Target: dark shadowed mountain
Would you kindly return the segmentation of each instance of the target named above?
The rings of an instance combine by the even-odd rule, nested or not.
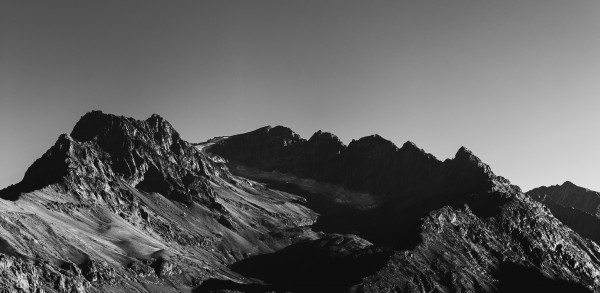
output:
[[[600,245],[600,216],[598,210],[600,206],[600,193],[576,185],[568,181],[560,185],[547,186],[538,187],[526,193],[531,197],[547,206],[555,217],[581,235],[590,239]]]
[[[562,185],[544,186],[533,189],[526,193],[539,201],[544,202],[551,201],[563,207],[570,207],[592,215],[596,217],[600,217],[600,193],[576,185],[567,180]]]
[[[313,208],[322,214],[315,227],[330,232],[356,233],[375,243],[387,245],[399,245],[408,249],[417,242],[420,220],[431,211],[447,205],[458,207],[468,204],[473,211],[481,216],[496,213],[499,206],[508,201],[511,194],[520,192],[519,188],[510,185],[506,179],[493,174],[488,166],[483,163],[466,148],[461,148],[453,159],[442,162],[408,141],[400,149],[391,142],[376,135],[354,140],[346,147],[334,135],[318,131],[308,140],[304,140],[287,128],[279,126],[262,128],[255,131],[222,139],[210,145],[208,151],[228,159],[236,164],[257,169],[244,172],[245,168],[231,167],[236,174],[267,182],[284,190],[294,187],[288,183],[289,177],[282,181],[275,178],[261,178],[260,171],[266,172],[267,177],[274,171],[304,179],[310,179],[320,183],[327,183],[358,194],[347,198],[348,204],[343,208],[334,209],[317,196],[309,197],[309,203],[314,203]],[[374,207],[365,210],[365,196]],[[339,201],[339,196],[332,196],[332,201]],[[395,230],[399,233],[388,233]]]
[[[226,158],[233,173],[266,183],[271,187],[304,195],[309,206],[322,214],[312,228],[329,233],[354,233],[382,247],[389,247],[395,251],[386,265],[353,287],[365,291],[439,291],[443,292],[508,290],[519,283],[508,278],[507,267],[518,267],[523,272],[529,272],[535,286],[545,287],[564,286],[574,289],[593,288],[569,277],[572,270],[558,263],[567,260],[563,246],[553,242],[559,238],[577,239],[575,246],[587,243],[590,259],[581,261],[592,267],[597,266],[597,248],[561,224],[543,206],[532,201],[505,179],[492,173],[491,169],[465,148],[461,148],[453,159],[440,161],[408,142],[400,148],[378,136],[372,136],[353,141],[346,147],[334,135],[318,132],[306,141],[287,128],[278,126],[262,128],[252,132],[214,140],[207,145],[207,151]],[[499,278],[503,280],[502,286],[497,285]],[[274,276],[262,276],[266,280]]]
[[[69,134],[62,134],[56,143],[28,169],[22,181],[0,192],[0,292],[347,292],[510,292],[530,290],[597,291],[600,287],[600,248],[557,220],[544,205],[523,194],[520,189],[496,174],[465,147],[458,150],[454,158],[441,161],[408,142],[400,148],[375,134],[344,145],[333,134],[318,132],[306,141],[285,127],[266,127],[255,131],[196,144],[187,143],[168,122],[156,114],[142,121],[95,111],[84,115]]]

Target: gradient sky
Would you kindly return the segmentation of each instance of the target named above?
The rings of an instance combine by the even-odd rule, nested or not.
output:
[[[469,148],[498,173],[526,190],[541,185],[560,184],[566,180],[600,191],[600,0],[531,0],[295,1],[44,1],[4,0],[0,2],[0,188],[19,181],[30,164],[53,145],[60,133],[68,133],[82,114],[93,109],[143,119],[156,112],[169,120],[187,141],[198,142],[216,136],[245,132],[267,125],[286,125],[306,138],[319,129],[337,134],[346,144],[352,139],[376,133],[400,145],[408,139],[440,159],[452,157],[461,145]]]

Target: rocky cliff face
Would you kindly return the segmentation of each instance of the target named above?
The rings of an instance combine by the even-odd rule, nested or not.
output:
[[[196,144],[186,143],[168,122],[156,114],[144,121],[92,111],[81,118],[70,134],[61,135],[56,143],[28,169],[22,181],[0,192],[0,289],[7,292],[211,292],[223,290],[249,292],[335,292],[346,291],[373,292],[513,292],[522,289],[560,289],[564,291],[600,291],[600,248],[558,221],[543,204],[533,201],[502,177],[496,175],[468,149],[460,148],[453,159],[440,161],[409,142],[400,147],[378,136],[369,136],[344,145],[333,134],[318,132],[306,141],[285,127],[265,127],[252,132]]]
[[[578,186],[568,181],[560,185],[538,187],[526,193],[533,198],[533,199],[546,205],[555,217],[581,235],[594,241],[600,244],[600,216],[598,210],[600,206],[600,193]]]
[[[419,221],[431,211],[447,205],[458,207],[468,204],[474,212],[480,215],[495,214],[500,205],[507,201],[511,195],[521,192],[518,187],[510,185],[506,179],[493,174],[488,166],[483,163],[466,148],[461,148],[453,159],[441,162],[409,141],[399,148],[389,141],[375,135],[354,140],[346,147],[334,135],[318,132],[308,140],[303,140],[289,129],[278,126],[259,129],[255,131],[222,139],[209,147],[208,151],[228,159],[233,163],[253,167],[263,171],[274,171],[332,184],[351,191],[368,194],[372,202],[378,202],[377,207],[365,211],[362,206],[356,205],[332,213],[333,208],[314,206],[322,215],[316,226],[324,231],[345,233],[354,232],[376,243],[383,244],[414,245],[407,238],[413,239],[417,237]],[[259,180],[256,171],[237,173]],[[240,169],[232,166],[233,171]],[[399,233],[388,233],[395,230]]]
[[[403,292],[526,292],[542,290],[569,292],[582,292],[598,290],[598,268],[600,263],[598,246],[578,235],[560,223],[542,206],[521,195],[517,195],[508,203],[503,206],[500,213],[490,218],[477,217],[467,206],[461,209],[446,207],[431,213],[423,222],[421,235],[422,241],[414,250],[397,252],[383,269],[365,279],[359,287],[366,292],[388,292],[396,290]]]
[[[70,134],[61,135],[56,143],[28,169],[22,181],[1,191],[0,212],[0,251],[6,259],[16,258],[11,264],[0,267],[0,281],[14,291],[35,292],[41,287],[48,292],[66,292],[58,279],[80,280],[69,286],[87,291],[112,292],[176,292],[190,290],[206,278],[234,275],[226,265],[253,254],[268,252],[302,239],[311,239],[314,233],[304,227],[313,223],[317,214],[301,205],[302,198],[281,192],[269,190],[262,185],[232,175],[218,159],[208,157],[195,147],[182,139],[169,123],[156,114],[143,121],[91,111],[82,117]],[[11,282],[11,276],[20,274],[30,282]],[[75,273],[64,271],[65,266],[73,269]],[[47,277],[47,272],[54,272],[55,277]]]
[[[313,227],[328,232],[349,233],[346,229],[350,225],[355,233],[375,243],[374,247],[386,247],[393,252],[384,267],[366,275],[352,286],[353,290],[369,292],[470,292],[526,291],[532,289],[555,289],[577,291],[599,290],[600,262],[598,246],[574,232],[553,217],[546,207],[530,199],[505,179],[496,175],[469,150],[461,148],[453,158],[442,162],[408,142],[398,149],[392,143],[377,136],[366,137],[344,146],[330,134],[324,138],[336,147],[324,148],[322,153],[312,151],[312,139],[324,135],[319,132],[306,142],[288,129],[270,132],[272,128],[262,128],[256,131],[223,139],[211,146],[208,151],[227,158],[234,173],[271,183],[273,187],[296,191],[314,202],[335,200],[328,188],[319,192],[312,180],[328,182],[337,186],[352,197],[370,196],[375,203],[366,208],[357,206],[364,201],[350,200],[345,209],[331,211],[331,204],[319,211],[323,214]],[[269,155],[254,152],[264,141],[268,141]],[[335,218],[336,225],[320,224],[321,218]],[[265,273],[256,257],[250,259],[256,262],[254,271]],[[326,157],[328,164],[305,164]],[[277,273],[259,276],[264,280],[276,279]],[[311,291],[301,287],[290,287],[297,291]],[[243,265],[253,263],[248,259]]]
[[[266,171],[276,171],[293,174],[297,176],[340,185],[355,190],[368,192],[377,196],[384,196],[394,194],[418,184],[428,178],[434,176],[441,163],[432,156],[419,149],[412,143],[406,143],[402,148],[398,148],[391,142],[376,135],[362,138],[345,146],[335,135],[319,131],[308,140],[302,139],[290,129],[280,126],[264,127],[248,133],[237,135],[221,140],[210,147],[210,152],[221,155],[235,162],[245,165],[253,166]]]
[[[569,181],[565,181],[562,185],[542,186],[531,190],[526,193],[539,201],[546,202],[551,201],[561,206],[574,208],[576,209],[600,218],[600,193],[576,185]]]

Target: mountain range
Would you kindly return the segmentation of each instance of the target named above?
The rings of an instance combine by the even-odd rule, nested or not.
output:
[[[525,193],[492,170],[467,148],[461,147],[453,158],[441,161],[409,141],[400,147],[376,134],[343,144],[334,134],[319,131],[306,140],[284,126],[265,127],[246,133],[215,138],[198,144],[185,141],[167,120],[156,114],[143,121],[94,111],[83,115],[70,133],[61,135],[52,147],[29,167],[21,181],[0,191],[0,291],[5,292],[498,292],[554,291],[589,292],[600,291],[600,235],[597,231],[600,195],[567,182],[561,186],[541,187]]]

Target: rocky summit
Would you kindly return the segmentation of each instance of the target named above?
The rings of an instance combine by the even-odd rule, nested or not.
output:
[[[535,291],[588,292],[600,291],[600,250],[594,233],[572,223],[579,221],[597,221],[598,196],[587,192],[575,201],[565,193],[533,192],[526,194],[499,175],[466,148],[460,148],[453,158],[441,161],[409,141],[400,147],[376,134],[344,144],[333,134],[319,131],[307,140],[285,127],[265,127],[240,135],[218,137],[202,143],[185,142],[171,124],[156,114],[143,121],[94,111],[84,115],[69,134],[62,134],[51,148],[30,166],[21,181],[0,191],[0,292],[516,292]],[[564,209],[576,210],[579,216],[563,216]]]

